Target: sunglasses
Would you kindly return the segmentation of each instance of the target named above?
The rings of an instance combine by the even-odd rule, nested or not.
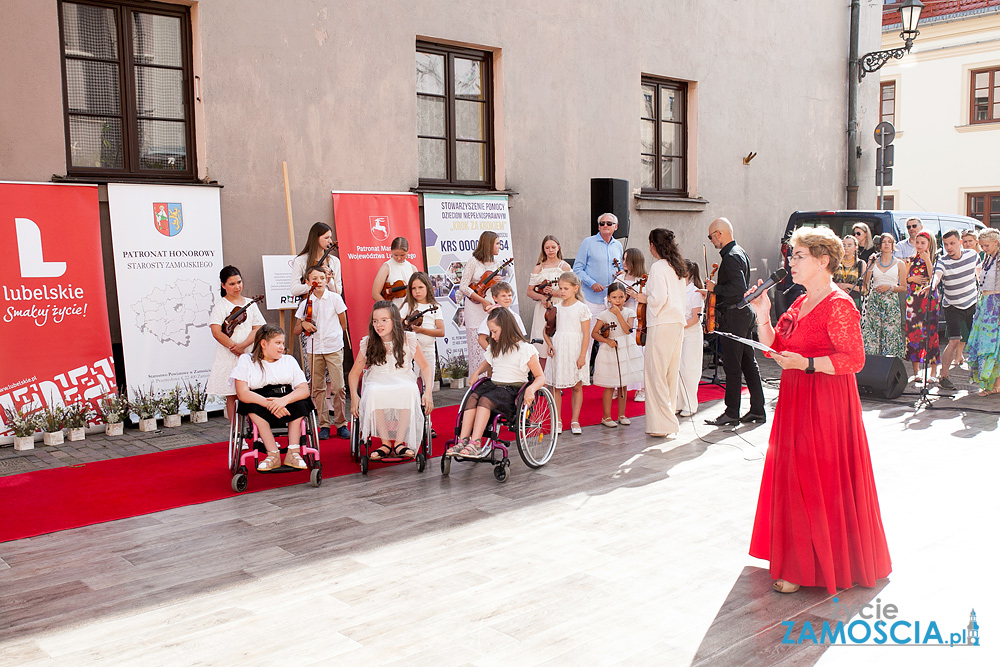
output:
[[[907,225],[906,228],[909,229],[917,229],[918,227],[918,225]]]
[[[856,236],[863,236],[864,234],[864,232],[859,230],[860,231],[855,231],[854,234]]]
[[[598,223],[599,227],[610,227],[615,225],[615,223],[614,222],[606,221],[602,221]]]
[[[715,234],[720,233],[717,231],[710,233],[707,237],[710,241],[712,240]]]

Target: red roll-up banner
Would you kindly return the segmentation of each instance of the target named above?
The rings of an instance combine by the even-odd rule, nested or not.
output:
[[[0,262],[0,348],[6,352],[0,367],[0,406],[22,410],[36,409],[48,404],[63,405],[85,400],[95,404],[98,398],[116,389],[104,282],[97,186],[15,183],[0,183],[0,244],[6,261]],[[0,436],[10,434],[0,411]]]
[[[411,193],[348,192],[334,191],[333,196],[334,218],[343,276],[344,290],[352,349],[356,352],[360,341],[367,333],[373,303],[371,293],[374,279],[380,267],[391,257],[390,246],[394,237],[405,237],[409,242],[408,260],[421,271],[425,270],[422,245],[417,194]]]

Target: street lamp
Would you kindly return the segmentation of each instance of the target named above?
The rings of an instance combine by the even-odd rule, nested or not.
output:
[[[902,29],[900,36],[904,41],[904,47],[882,51],[871,52],[863,56],[860,61],[858,78],[859,82],[864,79],[865,74],[875,72],[891,59],[901,59],[910,51],[914,40],[919,33],[917,26],[921,12],[925,5],[919,0],[904,0],[899,7],[901,17]]]

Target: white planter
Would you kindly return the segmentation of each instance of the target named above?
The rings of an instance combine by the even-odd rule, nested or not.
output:
[[[64,434],[62,430],[54,432],[45,432],[43,435],[43,443],[47,446],[56,446],[64,443]]]
[[[68,429],[68,440],[72,442],[75,441],[81,441],[85,439],[85,427],[76,427]]]
[[[25,451],[34,449],[34,435],[21,437],[19,436],[14,436],[14,449],[17,451]]]
[[[451,388],[456,389],[461,389],[465,387],[465,383],[466,379],[464,378],[453,378],[452,381]]]
[[[123,434],[123,430],[124,426],[123,422],[117,422],[113,423],[105,424],[105,431],[106,435],[111,436],[119,436]]]
[[[433,391],[440,391],[441,387],[441,382],[436,380],[433,384]]]
[[[192,411],[190,414],[190,419],[191,423],[207,423],[208,419],[208,412],[204,410],[199,411]]]
[[[181,426],[181,418],[180,414],[170,414],[164,416],[163,421],[164,427],[177,427]]]
[[[144,419],[139,419],[139,430],[142,432],[151,432],[157,430],[157,421],[155,417],[154,418]]]

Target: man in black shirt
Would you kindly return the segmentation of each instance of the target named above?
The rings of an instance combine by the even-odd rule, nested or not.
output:
[[[748,339],[755,323],[753,311],[749,307],[735,308],[750,286],[750,263],[746,252],[734,241],[732,224],[726,218],[719,218],[712,222],[709,229],[709,239],[720,252],[721,256],[717,282],[706,281],[707,290],[716,294],[716,329]],[[725,337],[719,337],[723,366],[726,378],[725,403],[725,412],[715,419],[705,420],[707,424],[718,426],[743,422],[765,423],[766,419],[763,394],[759,370],[751,347]],[[740,418],[741,388],[741,373],[750,393],[750,410]]]

